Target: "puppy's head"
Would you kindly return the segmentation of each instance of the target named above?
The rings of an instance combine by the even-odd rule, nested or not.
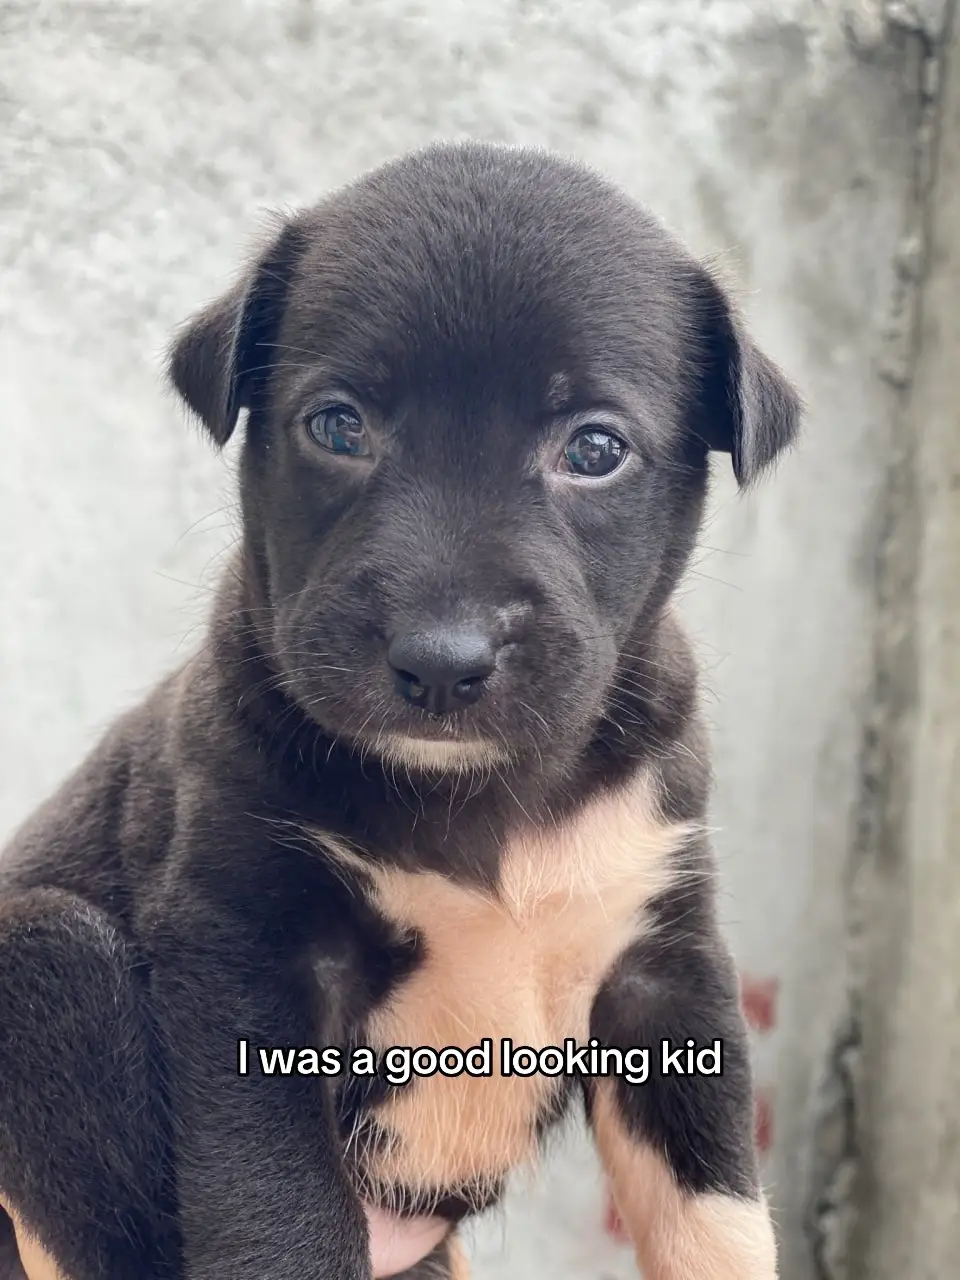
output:
[[[740,485],[747,485],[793,439],[798,399],[775,367],[750,343],[718,285],[648,215],[596,175],[543,153],[473,145],[436,147],[383,168],[288,222],[233,290],[193,320],[176,342],[170,367],[176,388],[221,445],[248,410],[241,474],[248,572],[268,625],[263,642],[288,692],[324,730],[418,769],[453,769],[530,757],[544,768],[578,750],[615,693],[619,667],[641,644],[685,566],[699,522],[710,450],[729,452]]]

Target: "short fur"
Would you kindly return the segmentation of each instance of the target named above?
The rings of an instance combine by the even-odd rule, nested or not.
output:
[[[454,1223],[497,1198],[503,1179],[568,1105],[576,1090],[545,1077],[387,1081],[236,1073],[237,1046],[472,1044],[485,1035],[538,1045],[594,1036],[610,1047],[724,1040],[724,1075],[589,1085],[585,1098],[625,1221],[657,1280],[773,1280],[776,1268],[752,1143],[750,1070],[734,971],[716,923],[713,857],[704,831],[709,779],[691,658],[668,603],[697,537],[712,449],[729,452],[740,484],[750,483],[794,438],[800,408],[794,391],[750,340],[720,287],[648,214],[586,168],[537,152],[473,145],[437,146],[387,166],[286,222],[234,287],[182,330],[170,359],[173,384],[219,445],[246,412],[241,473],[243,543],[216,603],[205,648],[118,722],[58,793],[25,824],[0,861],[0,1197],[70,1280],[339,1280],[370,1275],[361,1194],[403,1212],[435,1211]],[[487,637],[497,658],[477,700],[441,716],[402,696],[386,657],[394,636],[468,626]],[[564,448],[589,423],[626,442],[626,461],[603,480],[570,475]],[[305,425],[325,407],[346,402],[360,415],[369,452],[340,456],[311,439]],[[453,1237],[410,1275],[462,1275]],[[9,1223],[0,1213],[0,1278],[18,1277]]]

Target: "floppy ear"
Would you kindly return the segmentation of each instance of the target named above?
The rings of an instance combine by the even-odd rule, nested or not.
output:
[[[740,487],[745,489],[796,438],[803,407],[797,391],[775,364],[754,345],[726,294],[706,270],[702,268],[698,284],[701,339],[705,356],[695,428],[711,449],[731,454],[734,472]]]
[[[264,368],[272,362],[272,345],[287,294],[291,272],[300,250],[296,221],[287,221],[270,245],[225,295],[199,312],[182,327],[169,352],[168,374],[177,392],[202,422],[219,448],[223,446],[233,433],[241,408],[250,408],[258,388],[266,381]]]

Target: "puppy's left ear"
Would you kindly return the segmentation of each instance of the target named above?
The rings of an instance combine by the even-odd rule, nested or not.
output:
[[[300,244],[296,219],[284,224],[278,234],[228,292],[198,313],[184,325],[169,352],[168,375],[179,395],[202,422],[219,448],[231,437],[241,409],[251,407],[258,388],[266,383],[273,343]]]
[[[701,345],[701,380],[695,414],[695,430],[711,449],[730,454],[739,487],[746,488],[796,437],[804,407],[795,388],[775,364],[754,345],[732,303],[718,283],[706,270],[700,267],[696,283],[699,338]]]

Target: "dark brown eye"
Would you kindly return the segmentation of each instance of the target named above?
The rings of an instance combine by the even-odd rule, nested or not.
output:
[[[569,442],[564,451],[565,470],[580,476],[599,477],[610,474],[620,466],[627,454],[627,446],[619,437],[604,429],[590,426],[579,430]]]
[[[314,442],[329,451],[339,455],[362,456],[369,454],[370,448],[363,423],[356,410],[345,404],[335,404],[310,414],[306,420],[307,431]]]

